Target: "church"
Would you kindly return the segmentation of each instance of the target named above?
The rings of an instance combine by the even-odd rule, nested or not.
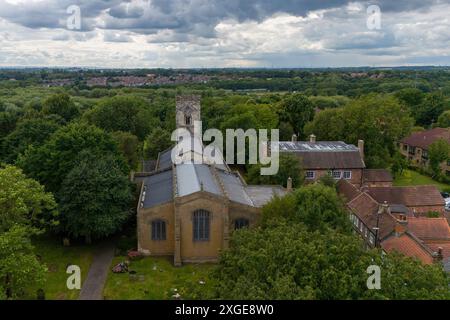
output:
[[[260,222],[261,208],[275,196],[284,196],[289,190],[279,186],[248,185],[240,174],[231,170],[226,163],[217,164],[205,162],[201,164],[185,163],[177,165],[172,162],[172,148],[160,152],[153,172],[139,175],[141,189],[137,212],[138,251],[144,255],[173,257],[175,266],[180,266],[184,263],[196,263],[217,262],[221,251],[228,248],[231,233],[237,229],[256,226]],[[194,122],[201,120],[200,96],[178,96],[176,102],[176,128],[184,128],[193,132]]]

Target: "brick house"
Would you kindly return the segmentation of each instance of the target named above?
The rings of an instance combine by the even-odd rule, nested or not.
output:
[[[429,165],[429,161],[428,150],[430,145],[439,139],[443,139],[449,143],[450,143],[450,128],[434,128],[434,129],[418,132],[416,132],[407,137],[403,139],[399,142],[399,149],[400,153],[408,159],[413,165],[418,166],[425,167]],[[446,162],[441,165],[443,173],[450,176],[450,162]]]
[[[444,208],[445,202],[437,187],[432,185],[425,185],[423,186],[388,187],[370,187],[366,189],[368,194],[378,202],[382,203],[386,202],[392,205],[403,205],[415,215],[419,216],[424,215],[430,212],[437,212],[444,216],[445,209]]]
[[[295,134],[290,142],[279,142],[279,150],[280,154],[294,154],[300,158],[302,166],[305,172],[305,178],[307,183],[311,183],[315,182],[325,175],[329,174],[337,180],[344,179],[359,187],[362,185],[363,171],[365,167],[364,158],[364,142],[360,139],[358,147],[347,144],[341,141],[317,141],[315,136],[311,135],[309,141],[297,141]]]
[[[354,231],[360,235],[368,248],[381,247],[386,253],[397,252],[418,259],[425,264],[442,263],[445,270],[450,271],[450,228],[446,218],[428,218],[418,215],[403,204],[391,204],[386,201],[381,202],[377,199],[365,188],[359,189],[347,181],[342,180],[338,182],[338,192],[344,199]],[[387,186],[386,190],[392,189]],[[428,195],[424,195],[425,200]]]
[[[216,262],[221,251],[228,247],[230,235],[234,230],[257,225],[261,215],[261,207],[275,196],[284,196],[290,190],[279,186],[248,186],[239,173],[231,171],[226,164],[204,164],[185,163],[177,165],[171,162],[171,149],[159,153],[154,172],[137,175],[136,181],[141,183],[140,199],[137,210],[137,227],[138,249],[143,255],[172,256],[176,266],[187,263]],[[179,97],[177,101],[177,127],[192,129],[193,121],[200,119],[200,99],[196,97]],[[201,140],[194,137],[195,142],[202,147]],[[194,148],[187,152],[195,152]]]
[[[388,170],[384,169],[364,169],[363,174],[363,183],[362,183],[364,187],[391,187],[393,183],[393,179],[392,175]]]

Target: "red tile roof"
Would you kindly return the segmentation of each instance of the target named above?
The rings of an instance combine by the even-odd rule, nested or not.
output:
[[[368,192],[374,199],[380,203],[384,203],[385,201],[389,204],[403,204],[408,207],[437,206],[444,206],[445,202],[437,187],[432,185],[426,186],[392,187],[369,187]]]
[[[396,220],[391,214],[387,213],[381,214],[379,218],[377,217],[380,206],[377,202],[366,193],[361,193],[358,197],[354,198],[351,202],[347,203],[348,208],[362,220],[367,227],[373,230],[377,225],[377,221],[378,219],[379,235],[378,233],[379,239],[383,239],[391,234],[394,230],[396,224]]]
[[[405,233],[399,236],[393,236],[382,242],[381,246],[385,251],[389,253],[394,251],[402,254],[407,256],[419,259],[422,263],[427,264],[433,264],[433,259],[432,252],[428,249],[416,238],[412,235],[408,233]]]
[[[388,170],[384,169],[365,169],[363,172],[363,178],[364,182],[392,182],[393,178],[391,174]]]
[[[450,143],[450,133],[449,129],[443,128],[436,128],[429,130],[420,132],[416,132],[400,141],[403,143],[415,147],[419,147],[423,149],[427,150],[430,144],[441,138],[444,139]]]
[[[426,245],[434,252],[438,252],[438,248],[442,248],[442,252],[444,260],[445,259],[450,258],[450,242],[445,242],[441,243],[430,243]]]
[[[450,240],[450,228],[446,218],[408,218],[408,230],[422,240]]]
[[[345,202],[348,202],[352,200],[362,193],[352,184],[346,180],[339,180],[337,184],[339,194],[345,199]]]

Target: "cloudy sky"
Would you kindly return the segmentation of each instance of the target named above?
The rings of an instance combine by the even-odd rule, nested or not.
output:
[[[389,0],[365,1],[315,0],[63,0],[0,0],[0,66],[77,66],[135,68],[171,67],[176,68],[201,67],[324,67],[422,65],[450,65],[450,0]],[[373,5],[379,6],[380,14],[374,9]]]

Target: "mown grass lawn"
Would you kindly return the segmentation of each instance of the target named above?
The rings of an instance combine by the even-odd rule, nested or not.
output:
[[[403,186],[426,185],[436,185],[441,192],[445,189],[449,189],[450,185],[436,181],[429,177],[412,170],[404,170],[401,176],[397,177],[394,181],[394,186]]]
[[[192,295],[193,290],[208,290],[211,284],[208,279],[208,274],[215,267],[209,264],[186,265],[176,268],[168,258],[159,258],[147,257],[140,260],[131,262],[129,269],[135,271],[137,275],[131,276],[127,273],[123,274],[114,274],[110,270],[104,290],[104,296],[106,300],[160,300],[173,299],[172,296],[177,293],[181,294],[181,299],[195,299],[196,297]],[[115,257],[112,265],[110,269],[115,265],[126,260],[126,257]],[[204,284],[199,283],[204,281]]]
[[[56,238],[40,238],[33,241],[36,254],[40,257],[40,261],[47,266],[48,271],[45,283],[43,287],[46,300],[74,300],[78,298],[80,290],[71,290],[67,289],[66,281],[70,275],[66,273],[68,265],[78,265],[81,269],[82,283],[86,277],[93,258],[93,254],[94,246],[75,245],[68,247],[63,246],[60,239]],[[28,299],[36,299],[35,290],[30,290],[33,294]]]

